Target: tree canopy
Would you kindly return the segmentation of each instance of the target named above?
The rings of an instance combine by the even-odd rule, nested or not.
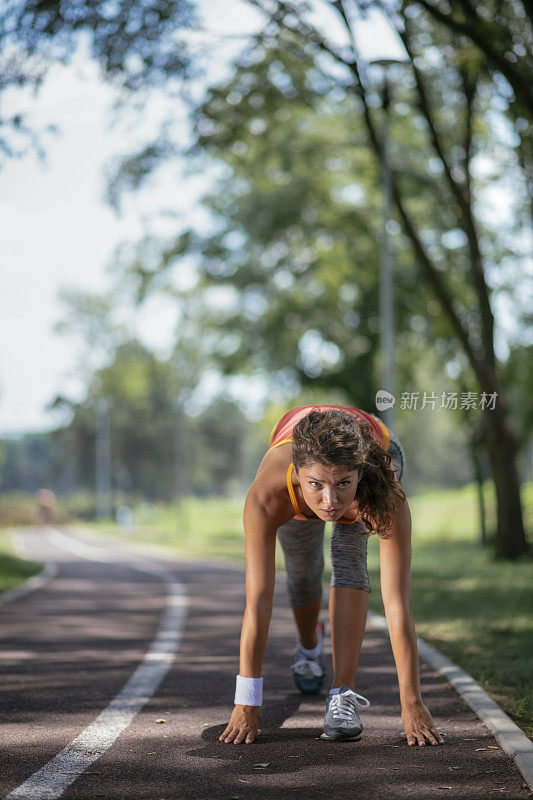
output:
[[[192,170],[214,163],[219,177],[204,201],[213,223],[208,231],[186,227],[164,242],[148,236],[124,271],[124,280],[137,288],[139,301],[156,287],[172,293],[183,310],[175,357],[191,354],[228,372],[261,371],[290,392],[300,384],[327,387],[372,408],[379,356],[377,313],[378,236],[381,207],[379,181],[385,114],[390,118],[390,155],[395,215],[388,223],[397,258],[398,368],[403,386],[408,385],[418,353],[429,347],[463,386],[499,397],[494,414],[484,409],[475,418],[490,456],[498,499],[498,554],[516,556],[525,551],[516,466],[517,443],[501,363],[512,348],[522,345],[520,324],[498,353],[494,334],[497,300],[507,292],[519,318],[525,313],[517,287],[525,257],[531,181],[531,9],[526,2],[449,4],[406,0],[399,4],[318,0],[316,4],[335,14],[345,36],[341,43],[314,19],[312,3],[275,0],[248,0],[249,5],[265,15],[265,27],[233,63],[233,76],[209,87],[204,102],[190,104],[195,144],[188,153]],[[82,32],[107,77],[139,101],[158,82],[172,91],[186,86],[196,67],[178,38],[194,21],[194,3],[26,3],[8,8],[0,34],[27,80],[37,83],[40,76],[29,68],[35,57],[69,59]],[[359,15],[372,6],[380,7],[394,25],[407,57],[408,67],[395,75],[392,103],[377,89],[356,44]],[[139,189],[147,175],[176,154],[168,117],[157,139],[121,159],[110,178],[109,197],[117,208],[122,191]],[[508,196],[506,216],[491,213],[489,187]],[[196,270],[195,281],[184,287],[179,273],[192,264]]]

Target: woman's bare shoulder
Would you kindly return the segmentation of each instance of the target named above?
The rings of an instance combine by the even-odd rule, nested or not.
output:
[[[292,515],[292,508],[286,484],[286,476],[288,467],[290,463],[290,445],[287,452],[285,445],[267,452],[259,467],[256,478],[249,490],[247,500],[253,501],[275,517],[287,515],[287,521]]]
[[[262,460],[259,465],[257,472],[257,477],[261,476],[263,472],[278,472],[284,481],[286,472],[291,461],[291,453],[292,449],[290,441],[282,445],[272,448],[266,452]]]

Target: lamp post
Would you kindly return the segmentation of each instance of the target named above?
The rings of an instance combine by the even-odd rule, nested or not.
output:
[[[98,519],[110,519],[112,515],[111,489],[112,485],[111,472],[111,429],[109,404],[105,398],[98,398],[96,402],[96,456],[95,461],[96,479],[97,513]]]
[[[189,515],[187,506],[191,483],[189,476],[190,464],[190,446],[188,426],[184,406],[184,393],[177,389],[174,404],[174,426],[175,432],[174,445],[176,513],[178,529],[178,533],[182,534],[189,529]]]
[[[381,94],[383,114],[380,142],[380,161],[383,198],[382,215],[382,233],[380,243],[380,331],[381,353],[381,388],[395,397],[394,343],[395,331],[394,319],[393,268],[389,224],[392,213],[392,188],[389,158],[389,112],[392,92],[389,77],[390,67],[407,63],[404,59],[394,58],[371,59],[370,64],[381,68],[382,74]],[[390,405],[382,410],[383,420],[388,428],[394,428],[394,405]]]

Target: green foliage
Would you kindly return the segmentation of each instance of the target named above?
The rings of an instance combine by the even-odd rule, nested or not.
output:
[[[232,77],[210,88],[204,103],[193,112],[197,144],[189,154],[191,171],[216,163],[221,178],[204,200],[215,224],[207,231],[184,230],[165,242],[147,235],[130,259],[119,253],[116,259],[138,302],[157,289],[173,294],[183,310],[173,363],[176,373],[187,376],[179,388],[180,399],[194,388],[207,365],[230,374],[245,372],[267,379],[280,397],[311,387],[372,410],[379,371],[378,290],[377,269],[381,206],[377,149],[384,117],[378,93],[371,90],[356,51],[347,55],[334,47],[323,32],[306,25],[307,5],[275,2],[265,4],[269,31],[237,59]],[[498,293],[507,292],[518,320],[515,345],[519,344],[523,307],[519,290],[530,153],[523,123],[530,112],[522,91],[530,69],[523,3],[463,4],[458,11],[446,4],[405,2],[398,8],[399,30],[412,62],[397,83],[390,111],[391,160],[400,201],[413,224],[414,235],[395,221],[390,224],[396,259],[397,384],[401,391],[416,382],[417,366],[428,348],[440,370],[453,365],[465,389],[477,388],[473,374],[482,361],[492,377],[493,311]],[[68,61],[83,31],[106,74],[131,92],[162,84],[171,95],[176,79],[190,76],[188,53],[169,39],[193,21],[193,4],[181,2],[142,5],[77,4],[52,2],[14,5],[0,25],[0,41],[28,48],[29,55],[51,54]],[[169,498],[172,484],[206,486],[206,477],[177,475],[170,465],[175,426],[169,422],[169,388],[151,388],[156,369],[120,350],[120,358],[90,363],[87,402],[70,406],[76,432],[57,434],[64,451],[82,451],[81,482],[90,483],[94,399],[104,393],[112,395],[119,485],[135,492],[142,482]],[[140,188],[148,175],[176,156],[167,119],[155,140],[129,156],[110,173],[109,198],[118,206],[121,191]],[[92,350],[104,352],[115,326],[107,327],[111,300],[103,297],[88,305],[84,296],[71,299],[72,310],[85,320]],[[504,174],[513,188],[511,232],[482,212],[482,189],[501,186]],[[421,252],[450,302],[443,305],[421,280]],[[489,175],[472,168],[476,154],[484,154],[496,166]],[[183,288],[180,275],[195,263],[198,279],[192,288]],[[523,354],[519,354],[504,376],[519,383]],[[405,436],[417,445],[416,425],[405,423]],[[503,73],[515,91],[514,99],[500,79]],[[513,404],[521,405],[521,389],[513,394]],[[427,457],[419,459],[419,473],[427,469]],[[157,453],[165,474],[153,467]],[[16,70],[5,79],[16,83]],[[176,286],[169,276],[178,271]]]
[[[15,525],[28,525],[35,524],[36,518],[36,507],[34,495],[21,491],[10,491],[0,493],[0,525],[8,526]]]
[[[44,433],[29,433],[17,439],[7,438],[3,441],[4,455],[4,467],[0,486],[3,492],[7,492],[17,489],[23,489],[29,492],[34,492],[54,479],[55,473],[54,465],[50,455],[49,436]]]
[[[0,593],[14,588],[42,570],[43,565],[35,562],[22,559],[15,555],[10,531],[4,531],[0,530]]]
[[[517,429],[518,439],[526,445],[533,433],[533,396],[531,390],[531,376],[533,372],[533,345],[512,348],[503,370],[505,384],[509,389],[509,398],[514,412],[513,416]]]
[[[412,17],[418,15],[422,6],[438,25],[449,30],[457,41],[456,64],[465,70],[476,71],[483,68],[496,78],[505,77],[506,85],[500,87],[501,96],[509,103],[512,115],[516,119],[531,117],[533,109],[533,33],[531,21],[531,9],[528,3],[520,0],[504,3],[494,0],[470,0],[466,2],[455,4],[414,0],[404,0],[401,5],[403,14]],[[512,87],[513,95],[507,88]]]
[[[187,254],[195,259],[201,277],[192,290],[181,291],[185,324],[203,331],[202,343],[213,363],[228,373],[263,370],[276,375],[276,381],[289,392],[298,384],[339,390],[347,400],[372,408],[379,365],[378,272],[381,207],[378,162],[368,140],[360,100],[344,86],[338,75],[329,75],[310,44],[282,29],[236,62],[234,75],[224,84],[211,87],[206,101],[194,114],[197,140],[190,169],[201,169],[206,155],[224,167],[216,188],[203,199],[216,221],[215,231],[206,235],[190,230],[180,234],[175,259],[169,259],[167,242],[161,252],[159,272],[167,273]],[[470,270],[472,255],[463,217],[435,155],[412,74],[405,74],[396,89],[391,113],[391,158],[403,196],[433,263],[475,348],[481,343],[479,300]],[[426,87],[426,93],[449,170],[475,192],[483,183],[468,174],[473,153],[497,147],[496,137],[484,118],[491,105],[481,94],[473,117],[465,98],[484,77],[481,66],[469,83],[457,62],[454,38],[424,17],[410,33],[410,42]],[[419,353],[434,343],[440,364],[456,360],[459,344],[440,305],[421,282],[418,266],[409,242],[392,223],[396,263],[397,369],[400,386],[408,384]],[[500,262],[520,264],[520,250],[511,250],[479,217],[476,222],[493,281],[501,284]],[[439,46],[430,59],[421,60],[429,39]],[[464,382],[473,379],[462,359],[458,359]],[[379,111],[372,112],[379,130]]]
[[[190,475],[189,482],[189,489],[199,496],[232,494],[242,489],[242,480],[244,469],[244,446],[250,424],[237,404],[224,397],[216,397],[198,416],[189,420],[188,426]]]
[[[93,485],[94,478],[95,426],[95,402],[98,397],[105,397],[111,406],[112,456],[115,486],[118,490],[149,497],[170,499],[175,492],[174,451],[176,416],[176,379],[169,364],[160,361],[139,342],[133,340],[120,344],[113,354],[111,363],[95,372],[90,383],[86,399],[81,403],[72,404],[73,415],[69,424],[55,432],[54,441],[66,448],[70,457],[78,463],[80,484],[88,487]]]

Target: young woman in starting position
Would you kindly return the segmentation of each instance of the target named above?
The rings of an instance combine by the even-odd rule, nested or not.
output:
[[[299,636],[293,668],[294,681],[302,693],[320,692],[326,672],[321,658],[323,627],[319,620],[322,592],[324,522],[332,521],[331,552],[332,573],[329,602],[334,677],[326,701],[326,712],[322,739],[351,739],[359,737],[363,727],[356,707],[369,705],[369,701],[355,691],[355,678],[367,616],[369,587],[366,560],[368,534],[379,533],[381,589],[398,678],[403,722],[408,745],[444,743],[421,696],[415,628],[411,611],[410,563],[411,559],[411,520],[408,504],[400,484],[404,469],[404,453],[398,440],[378,418],[357,408],[323,405],[298,407],[287,412],[274,428],[268,449],[246,498],[244,515],[246,570],[246,605],[241,634],[239,674],[236,679],[235,706],[229,722],[219,740],[226,743],[252,743],[257,735],[262,699],[262,666],[272,609],[275,575],[275,541],[279,537],[286,565],[288,591]]]

